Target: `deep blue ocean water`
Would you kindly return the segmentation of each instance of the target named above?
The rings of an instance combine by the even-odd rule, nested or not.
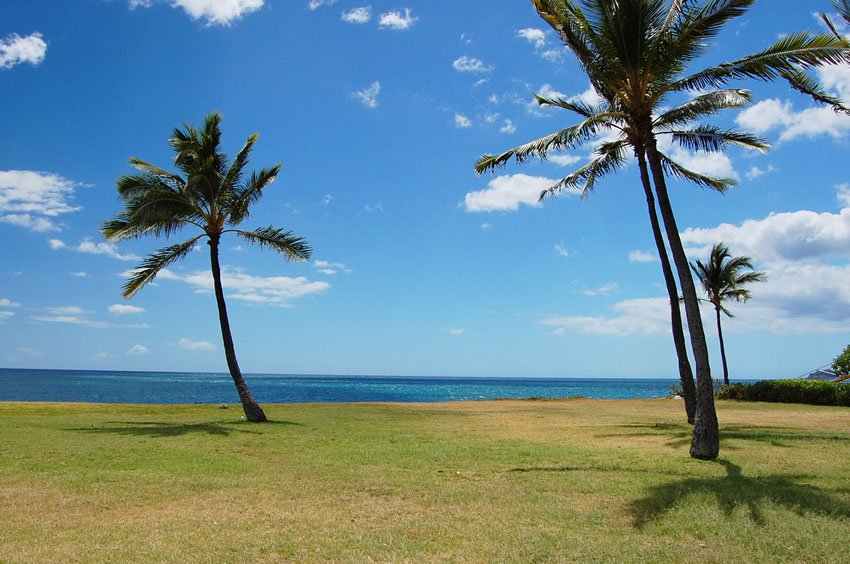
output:
[[[538,397],[563,398],[579,396],[610,399],[659,398],[667,396],[675,379],[597,379],[397,377],[341,376],[321,376],[246,374],[246,379],[256,399],[262,403],[367,402],[428,402]],[[58,401],[65,402],[185,404],[238,403],[238,397],[229,374],[161,372],[126,372],[63,370],[0,369],[0,401]]]

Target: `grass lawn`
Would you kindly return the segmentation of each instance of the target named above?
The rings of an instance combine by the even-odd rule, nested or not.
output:
[[[681,403],[674,400],[568,400],[564,401],[502,401],[441,404],[342,404],[265,406],[272,423],[258,425],[241,422],[237,405],[223,411],[213,406],[151,406],[0,403],[0,562],[115,561],[451,561],[849,562],[850,551],[850,409],[794,405],[720,402],[721,460],[701,463],[688,457],[689,433]]]

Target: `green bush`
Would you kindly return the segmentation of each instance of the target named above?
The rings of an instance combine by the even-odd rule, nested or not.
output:
[[[850,407],[850,385],[844,384],[837,384],[820,380],[796,379],[798,380],[766,380],[753,383],[735,384],[722,387],[716,396],[720,399],[728,399],[783,403],[797,403],[815,405],[842,406]]]

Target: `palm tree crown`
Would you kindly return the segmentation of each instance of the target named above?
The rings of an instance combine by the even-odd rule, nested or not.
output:
[[[137,158],[131,158],[130,163],[140,173],[121,177],[117,183],[117,190],[126,207],[113,219],[103,223],[101,230],[107,239],[118,240],[149,235],[168,237],[187,226],[194,226],[202,232],[187,241],[158,250],[143,260],[124,286],[124,297],[131,297],[145,285],[153,280],[159,271],[188,254],[200,239],[205,238],[216,244],[224,233],[232,232],[247,242],[279,252],[288,260],[299,261],[309,260],[312,250],[303,238],[295,237],[292,232],[272,227],[263,227],[249,231],[237,228],[250,214],[251,206],[261,198],[264,190],[275,180],[281,165],[259,170],[246,177],[245,169],[258,134],[252,134],[231,164],[221,149],[220,114],[213,112],[206,117],[203,129],[197,129],[187,124],[184,130],[175,129],[169,143],[175,152],[174,163],[184,176],[171,173]]]

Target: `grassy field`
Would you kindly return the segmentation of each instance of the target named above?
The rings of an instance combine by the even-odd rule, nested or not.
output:
[[[702,462],[688,458],[689,432],[680,403],[674,400],[569,400],[539,402],[505,401],[412,405],[344,404],[266,406],[272,422],[261,426],[240,422],[241,410],[206,406],[128,406],[0,403],[0,562],[113,561],[440,561],[849,562],[850,554],[850,408],[720,402],[718,406],[723,435],[720,461]]]

